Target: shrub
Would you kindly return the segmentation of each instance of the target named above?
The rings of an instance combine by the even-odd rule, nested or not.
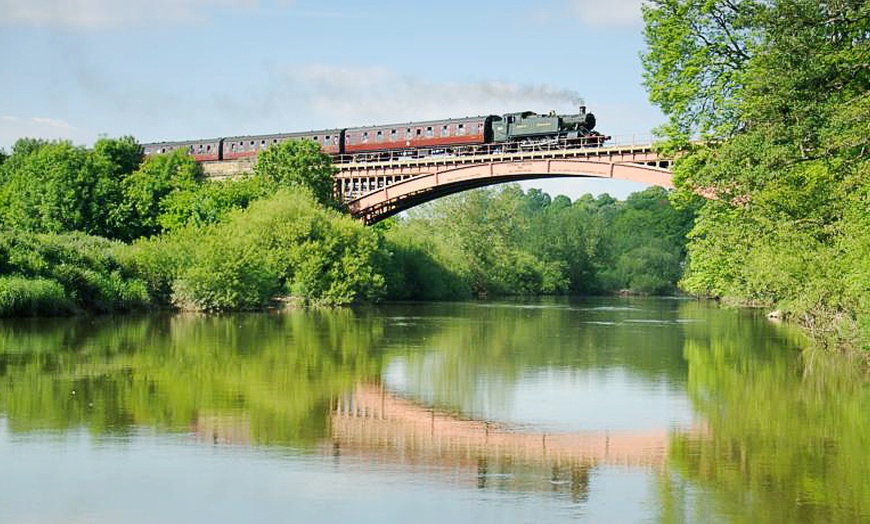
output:
[[[20,276],[0,276],[0,316],[8,316],[65,315],[74,313],[77,309],[75,304],[70,300],[63,286],[56,282],[48,279],[40,278],[31,279]]]

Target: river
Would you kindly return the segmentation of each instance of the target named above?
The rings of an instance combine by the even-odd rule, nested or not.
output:
[[[797,331],[769,321],[758,311],[730,310],[691,300],[614,298],[436,304],[398,304],[356,309],[209,316],[165,315],[0,321],[0,523],[275,522],[703,522],[870,522],[870,385],[842,359],[800,350],[805,343]]]

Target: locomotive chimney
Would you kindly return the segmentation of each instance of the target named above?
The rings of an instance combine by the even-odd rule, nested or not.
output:
[[[579,105],[579,114],[580,116],[584,116],[586,113],[586,107],[585,105],[581,105],[580,107]]]

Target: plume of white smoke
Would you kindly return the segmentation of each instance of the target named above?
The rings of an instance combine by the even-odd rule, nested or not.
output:
[[[577,91],[541,84],[520,84],[501,81],[436,82],[421,78],[402,75],[384,67],[339,67],[328,65],[313,65],[292,69],[276,79],[271,88],[257,95],[246,94],[244,99],[222,99],[218,106],[235,120],[258,114],[280,116],[285,119],[282,130],[316,127],[340,127],[379,123],[400,122],[524,111],[574,113],[584,101]]]

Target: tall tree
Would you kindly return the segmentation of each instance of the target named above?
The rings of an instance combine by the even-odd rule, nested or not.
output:
[[[691,200],[698,192],[714,197],[705,203],[690,238],[688,274],[683,284],[693,292],[782,305],[799,315],[808,326],[862,323],[870,314],[853,290],[858,286],[870,287],[870,268],[841,264],[851,258],[845,248],[870,243],[870,236],[855,224],[867,213],[868,171],[868,122],[870,103],[870,3],[863,0],[776,0],[740,1],[659,0],[645,9],[649,50],[644,57],[650,96],[670,118],[669,134],[685,147],[674,168],[674,178],[682,199]],[[696,121],[707,141],[686,146],[685,139]]]

